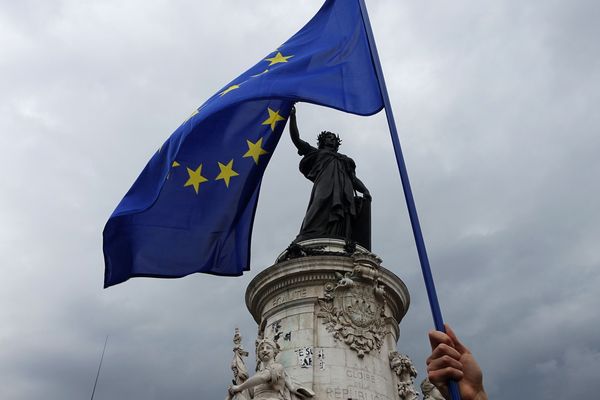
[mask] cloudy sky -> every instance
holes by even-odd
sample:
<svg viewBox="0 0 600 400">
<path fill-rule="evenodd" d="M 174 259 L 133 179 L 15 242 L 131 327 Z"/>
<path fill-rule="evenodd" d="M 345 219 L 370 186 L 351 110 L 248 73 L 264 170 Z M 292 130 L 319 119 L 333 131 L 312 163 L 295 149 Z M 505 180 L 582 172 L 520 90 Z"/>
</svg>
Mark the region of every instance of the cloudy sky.
<svg viewBox="0 0 600 400">
<path fill-rule="evenodd" d="M 257 327 L 244 306 L 244 290 L 254 274 L 268 267 L 297 234 L 310 192 L 310 184 L 297 171 L 298 156 L 286 133 L 265 173 L 253 237 L 252 271 L 239 279 L 197 275 L 178 280 L 136 279 L 103 291 L 102 229 L 109 215 L 157 148 L 190 112 L 223 86 L 295 33 L 318 9 L 322 1 L 50 0 L 0 0 L 0 209 L 0 399 L 60 399 L 89 398 L 105 337 L 110 336 L 95 399 L 222 399 L 230 378 L 231 337 L 236 326 L 241 328 L 246 348 L 251 349 Z M 600 3 L 593 0 L 495 0 L 418 1 L 368 0 L 368 4 L 444 315 L 480 360 L 491 399 L 595 398 L 600 360 L 600 214 L 600 156 L 600 43 Z M 300 103 L 298 113 L 301 134 L 310 141 L 323 128 L 340 133 L 345 141 L 340 150 L 356 159 L 358 175 L 373 194 L 373 250 L 406 282 L 412 297 L 411 307 L 401 326 L 400 351 L 411 356 L 423 378 L 428 348 L 426 333 L 433 326 L 384 115 L 360 117 Z"/>
</svg>

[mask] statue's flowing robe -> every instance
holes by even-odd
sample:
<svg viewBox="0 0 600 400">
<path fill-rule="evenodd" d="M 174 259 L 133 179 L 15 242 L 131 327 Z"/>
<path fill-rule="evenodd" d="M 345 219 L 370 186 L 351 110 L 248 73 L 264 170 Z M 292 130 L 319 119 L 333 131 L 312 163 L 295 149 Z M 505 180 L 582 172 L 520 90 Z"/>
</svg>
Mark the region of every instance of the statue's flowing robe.
<svg viewBox="0 0 600 400">
<path fill-rule="evenodd" d="M 350 219 L 356 216 L 357 210 L 355 201 L 353 181 L 355 174 L 355 164 L 352 159 L 342 154 L 330 150 L 311 147 L 310 151 L 306 152 L 300 163 L 300 170 L 303 175 L 314 183 L 307 211 L 299 234 L 295 241 L 319 237 L 332 237 L 345 238 L 347 233 L 346 225 L 350 223 Z"/>
</svg>

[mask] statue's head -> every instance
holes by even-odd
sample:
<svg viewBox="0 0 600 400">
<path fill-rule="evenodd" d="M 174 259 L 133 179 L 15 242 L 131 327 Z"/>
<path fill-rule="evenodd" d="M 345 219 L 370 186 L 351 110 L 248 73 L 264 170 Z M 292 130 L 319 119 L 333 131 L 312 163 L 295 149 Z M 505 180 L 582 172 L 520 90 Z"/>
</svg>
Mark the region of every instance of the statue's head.
<svg viewBox="0 0 600 400">
<path fill-rule="evenodd" d="M 318 149 L 328 149 L 332 150 L 337 151 L 341 143 L 341 139 L 337 134 L 327 131 L 323 131 L 317 136 Z"/>
<path fill-rule="evenodd" d="M 259 360 L 264 362 L 270 360 L 274 360 L 280 350 L 279 346 L 276 342 L 268 338 L 264 338 L 256 341 L 256 355 Z"/>
</svg>

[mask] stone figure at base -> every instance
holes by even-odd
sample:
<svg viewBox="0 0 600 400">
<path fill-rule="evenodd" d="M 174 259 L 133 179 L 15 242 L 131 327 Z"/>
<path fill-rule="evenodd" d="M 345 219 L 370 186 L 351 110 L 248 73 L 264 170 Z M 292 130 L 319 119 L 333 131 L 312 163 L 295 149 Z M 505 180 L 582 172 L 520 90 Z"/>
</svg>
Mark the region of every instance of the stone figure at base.
<svg viewBox="0 0 600 400">
<path fill-rule="evenodd" d="M 260 362 L 258 370 L 256 374 L 238 385 L 235 384 L 229 387 L 229 399 L 234 400 L 245 400 L 243 393 L 247 390 L 252 394 L 252 400 L 296 400 L 314 397 L 314 392 L 307 388 L 302 387 L 294 383 L 281 364 L 277 363 L 275 359 L 279 351 L 279 346 L 272 339 L 263 339 L 257 340 L 256 351 L 256 355 Z"/>
<path fill-rule="evenodd" d="M 242 338 L 237 327 L 235 330 L 233 341 L 234 345 L 233 349 L 234 355 L 231 364 L 233 375 L 232 383 L 235 385 L 240 385 L 248 379 L 248 371 L 243 358 L 248 356 L 248 352 L 244 350 L 241 342 Z M 252 393 L 246 390 L 237 394 L 236 400 L 247 400 L 251 399 Z M 232 396 L 228 396 L 225 400 L 231 400 Z"/>
<path fill-rule="evenodd" d="M 354 236 L 364 237 L 368 235 L 370 241 L 370 226 L 353 226 L 353 222 L 357 220 L 363 202 L 369 203 L 371 199 L 370 193 L 363 183 L 356 177 L 354 161 L 349 157 L 338 152 L 341 141 L 337 135 L 331 132 L 324 131 L 318 137 L 318 149 L 300 139 L 296 118 L 296 111 L 293 107 L 290 116 L 290 133 L 292 141 L 298 150 L 298 154 L 303 156 L 299 167 L 302 174 L 308 179 L 314 183 L 305 217 L 299 234 L 294 242 L 317 237 L 343 238 L 350 242 Z M 365 229 L 369 230 L 369 235 L 361 234 L 357 235 L 356 230 Z M 354 196 L 356 191 L 362 193 L 363 197 Z M 364 243 L 369 249 L 370 243 Z"/>
<path fill-rule="evenodd" d="M 423 400 L 446 400 L 441 393 L 429 380 L 430 379 L 425 378 L 420 385 L 423 396 Z"/>
<path fill-rule="evenodd" d="M 390 367 L 395 373 L 399 381 L 397 386 L 398 388 L 398 393 L 401 400 L 417 400 L 419 396 L 413 386 L 417 373 L 409 357 L 396 351 L 389 353 Z"/>
</svg>

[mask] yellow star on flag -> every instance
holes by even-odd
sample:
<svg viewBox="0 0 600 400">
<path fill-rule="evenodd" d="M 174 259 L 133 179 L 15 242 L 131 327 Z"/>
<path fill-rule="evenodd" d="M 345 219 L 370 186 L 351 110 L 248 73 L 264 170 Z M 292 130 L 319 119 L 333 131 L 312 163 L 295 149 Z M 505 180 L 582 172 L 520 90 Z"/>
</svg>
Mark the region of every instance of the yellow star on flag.
<svg viewBox="0 0 600 400">
<path fill-rule="evenodd" d="M 253 158 L 255 163 L 258 164 L 259 158 L 262 155 L 268 154 L 268 152 L 263 149 L 262 146 L 262 142 L 263 138 L 261 138 L 255 143 L 253 143 L 249 140 L 247 140 L 248 150 L 243 156 L 244 158 L 251 157 Z"/>
<path fill-rule="evenodd" d="M 266 58 L 265 61 L 269 61 L 270 62 L 269 66 L 280 63 L 284 63 L 288 62 L 288 59 L 293 57 L 293 55 L 287 56 L 283 56 L 281 52 L 277 52 L 277 53 L 274 57 L 270 58 Z"/>
<path fill-rule="evenodd" d="M 255 75 L 251 75 L 251 77 L 258 77 L 270 71 L 268 70 L 270 69 L 265 69 L 264 71 L 259 73 Z"/>
<path fill-rule="evenodd" d="M 205 106 L 203 104 L 203 106 L 194 110 L 184 121 L 184 123 L 188 121 L 193 117 L 198 114 L 201 108 Z"/>
<path fill-rule="evenodd" d="M 184 187 L 190 186 L 194 186 L 193 187 L 197 195 L 198 193 L 200 184 L 208 181 L 208 179 L 201 175 L 202 168 L 202 164 L 200 164 L 198 168 L 195 170 L 193 170 L 188 167 L 187 168 L 187 173 L 188 171 L 189 178 L 187 181 L 184 185 Z"/>
<path fill-rule="evenodd" d="M 230 182 L 231 177 L 236 176 L 240 175 L 239 174 L 233 170 L 233 158 L 227 165 L 221 164 L 223 163 L 218 162 L 218 165 L 220 169 L 220 173 L 219 174 L 215 179 L 216 180 L 224 180 L 226 187 L 228 187 Z"/>
<path fill-rule="evenodd" d="M 240 88 L 240 86 L 235 84 L 230 86 L 219 94 L 221 97 L 230 92 L 236 89 Z"/>
<path fill-rule="evenodd" d="M 262 125 L 270 125 L 272 130 L 273 131 L 277 122 L 286 120 L 285 119 L 285 118 L 280 115 L 279 114 L 279 110 L 274 111 L 270 108 L 268 108 L 269 118 L 263 122 L 262 121 Z"/>
<path fill-rule="evenodd" d="M 173 168 L 181 166 L 180 165 L 177 161 L 173 161 L 172 166 Z M 170 170 L 166 178 L 166 179 L 170 179 L 171 173 L 171 172 Z"/>
</svg>

